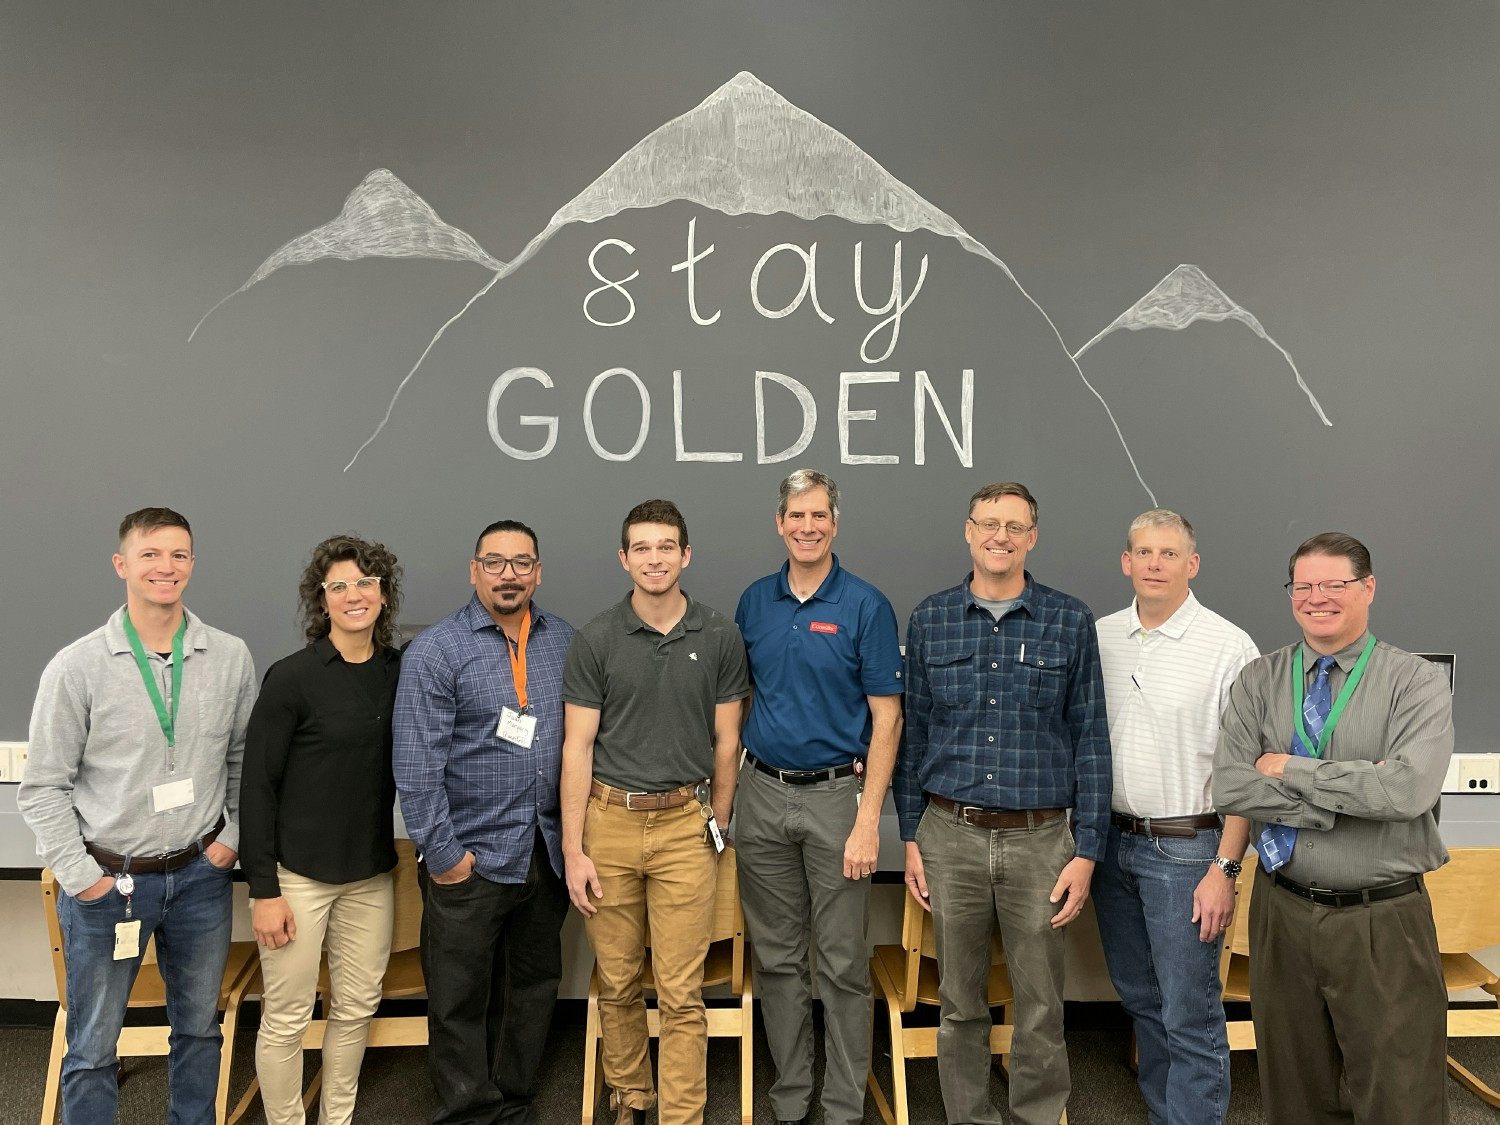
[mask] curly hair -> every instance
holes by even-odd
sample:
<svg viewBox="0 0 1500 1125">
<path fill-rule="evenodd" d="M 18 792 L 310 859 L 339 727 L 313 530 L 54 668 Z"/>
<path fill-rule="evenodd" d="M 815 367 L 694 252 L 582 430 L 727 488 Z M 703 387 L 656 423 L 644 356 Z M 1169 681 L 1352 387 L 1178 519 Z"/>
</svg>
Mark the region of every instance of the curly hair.
<svg viewBox="0 0 1500 1125">
<path fill-rule="evenodd" d="M 329 635 L 330 625 L 325 609 L 322 585 L 331 566 L 342 561 L 352 561 L 366 575 L 380 578 L 384 605 L 374 627 L 373 638 L 377 646 L 392 646 L 401 602 L 400 584 L 402 569 L 396 558 L 383 544 L 367 541 L 352 533 L 330 537 L 317 545 L 303 571 L 299 584 L 299 613 L 306 638 L 310 643 Z"/>
</svg>

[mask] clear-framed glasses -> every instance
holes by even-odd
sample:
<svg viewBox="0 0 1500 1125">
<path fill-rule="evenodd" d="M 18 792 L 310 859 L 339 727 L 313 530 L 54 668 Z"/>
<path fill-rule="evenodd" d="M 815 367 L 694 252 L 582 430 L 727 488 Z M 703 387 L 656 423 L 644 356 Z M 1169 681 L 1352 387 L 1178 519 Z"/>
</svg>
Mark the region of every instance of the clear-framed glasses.
<svg viewBox="0 0 1500 1125">
<path fill-rule="evenodd" d="M 319 583 L 327 595 L 341 596 L 347 593 L 351 587 L 363 593 L 377 591 L 381 583 L 381 578 L 377 576 L 365 576 L 351 582 L 345 581 L 336 581 Z"/>
<path fill-rule="evenodd" d="M 1363 579 L 1355 578 L 1347 580 L 1326 580 L 1315 584 L 1307 583 L 1288 582 L 1283 585 L 1292 600 L 1302 600 L 1310 597 L 1315 586 L 1325 598 L 1336 599 L 1342 597 L 1350 586 L 1362 585 Z"/>
<path fill-rule="evenodd" d="M 529 556 L 520 556 L 511 558 L 493 554 L 474 558 L 486 573 L 500 576 L 509 565 L 516 577 L 525 577 L 532 573 L 539 560 Z"/>
<path fill-rule="evenodd" d="M 1027 525 L 1016 522 L 1009 522 L 1003 523 L 992 519 L 978 520 L 969 517 L 967 520 L 988 536 L 994 536 L 1003 530 L 1008 538 L 1015 540 L 1019 540 L 1029 533 L 1035 525 Z"/>
</svg>

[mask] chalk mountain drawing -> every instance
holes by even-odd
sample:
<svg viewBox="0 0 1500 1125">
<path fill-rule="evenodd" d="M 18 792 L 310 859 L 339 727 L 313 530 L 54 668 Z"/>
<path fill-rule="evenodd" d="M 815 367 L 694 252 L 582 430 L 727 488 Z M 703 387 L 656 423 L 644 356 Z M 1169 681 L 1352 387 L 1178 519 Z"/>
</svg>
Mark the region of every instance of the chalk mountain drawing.
<svg viewBox="0 0 1500 1125">
<path fill-rule="evenodd" d="M 749 72 L 740 72 L 691 110 L 663 124 L 622 155 L 586 189 L 556 212 L 546 226 L 508 263 L 491 258 L 470 236 L 442 222 L 431 208 L 388 170 L 376 170 L 349 196 L 338 218 L 289 242 L 266 260 L 237 292 L 242 292 L 281 266 L 324 257 L 431 257 L 474 261 L 494 271 L 492 277 L 433 336 L 393 393 L 384 417 L 346 465 L 345 472 L 388 423 L 399 396 L 444 332 L 501 279 L 517 271 L 560 229 L 575 222 L 596 222 L 632 208 L 649 208 L 681 199 L 730 215 L 788 213 L 804 219 L 831 216 L 906 232 L 921 229 L 956 240 L 963 248 L 997 265 L 1047 323 L 1068 361 L 1105 410 L 1138 481 L 1155 503 L 1106 401 L 1086 378 L 1051 317 L 1021 284 L 1007 264 L 948 215 L 890 173 L 842 133 L 794 105 Z M 1236 315 L 1269 340 L 1254 318 L 1224 298 Z M 1104 331 L 1127 326 L 1134 308 Z"/>
<path fill-rule="evenodd" d="M 1231 299 L 1196 265 L 1180 264 L 1135 303 L 1074 353 L 1072 358 L 1076 361 L 1090 348 L 1116 329 L 1138 331 L 1149 327 L 1179 331 L 1198 320 L 1223 321 L 1231 318 L 1246 324 L 1254 333 L 1274 346 L 1286 360 L 1297 382 L 1325 426 L 1332 425 L 1320 404 L 1302 377 L 1289 353 L 1266 332 L 1256 317 Z"/>
</svg>

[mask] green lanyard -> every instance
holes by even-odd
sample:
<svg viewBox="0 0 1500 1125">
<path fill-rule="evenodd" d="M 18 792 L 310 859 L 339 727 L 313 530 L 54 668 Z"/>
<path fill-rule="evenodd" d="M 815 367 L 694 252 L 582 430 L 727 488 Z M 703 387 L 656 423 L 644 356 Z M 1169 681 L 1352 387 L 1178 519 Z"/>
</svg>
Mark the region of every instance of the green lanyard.
<svg viewBox="0 0 1500 1125">
<path fill-rule="evenodd" d="M 1321 758 L 1323 748 L 1328 742 L 1351 696 L 1362 678 L 1376 645 L 1376 639 L 1372 634 L 1332 706 L 1328 719 L 1316 743 L 1309 736 L 1304 722 L 1303 707 L 1306 691 L 1304 667 L 1305 645 L 1299 646 L 1294 658 L 1293 677 L 1293 703 L 1297 734 L 1314 758 Z"/>
<path fill-rule="evenodd" d="M 131 621 L 127 610 L 123 617 L 123 626 L 139 671 L 157 716 L 162 731 L 170 748 L 175 748 L 175 723 L 180 705 L 183 658 L 183 641 L 186 625 L 186 612 L 172 640 L 172 707 L 169 715 L 155 678 L 151 671 L 141 640 Z"/>
</svg>

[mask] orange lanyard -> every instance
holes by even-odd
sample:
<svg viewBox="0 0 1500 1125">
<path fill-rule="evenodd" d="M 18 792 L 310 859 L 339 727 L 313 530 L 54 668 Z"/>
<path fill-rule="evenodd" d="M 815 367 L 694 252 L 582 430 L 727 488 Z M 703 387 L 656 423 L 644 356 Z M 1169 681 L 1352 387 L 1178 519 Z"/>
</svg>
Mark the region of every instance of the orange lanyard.
<svg viewBox="0 0 1500 1125">
<path fill-rule="evenodd" d="M 517 694 L 519 711 L 524 714 L 528 708 L 526 650 L 531 621 L 531 612 L 528 606 L 519 631 L 519 638 L 516 645 L 511 645 L 507 636 L 506 646 Z"/>
</svg>

